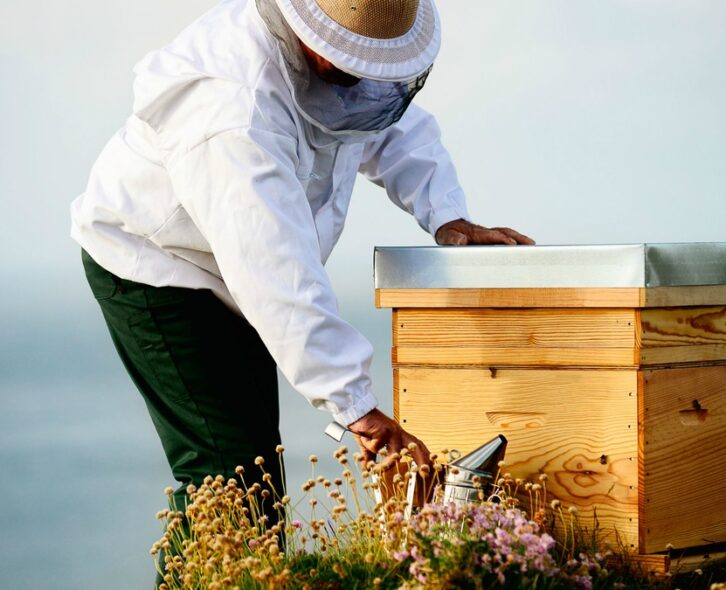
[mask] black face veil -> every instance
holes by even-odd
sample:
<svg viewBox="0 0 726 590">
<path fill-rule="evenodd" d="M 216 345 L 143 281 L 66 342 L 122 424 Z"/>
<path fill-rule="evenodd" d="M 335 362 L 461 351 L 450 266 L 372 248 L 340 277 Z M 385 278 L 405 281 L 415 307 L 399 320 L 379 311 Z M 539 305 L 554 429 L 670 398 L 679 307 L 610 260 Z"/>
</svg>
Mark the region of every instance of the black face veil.
<svg viewBox="0 0 726 590">
<path fill-rule="evenodd" d="M 395 123 L 401 118 L 417 92 L 422 88 L 431 68 L 412 80 L 392 82 L 363 79 L 351 86 L 339 86 L 322 80 L 310 69 L 300 47 L 300 42 L 285 21 L 274 0 L 256 0 L 258 10 L 271 33 L 277 39 L 286 76 L 290 85 L 293 100 L 299 112 L 312 123 L 326 131 L 337 134 L 380 131 Z"/>
</svg>

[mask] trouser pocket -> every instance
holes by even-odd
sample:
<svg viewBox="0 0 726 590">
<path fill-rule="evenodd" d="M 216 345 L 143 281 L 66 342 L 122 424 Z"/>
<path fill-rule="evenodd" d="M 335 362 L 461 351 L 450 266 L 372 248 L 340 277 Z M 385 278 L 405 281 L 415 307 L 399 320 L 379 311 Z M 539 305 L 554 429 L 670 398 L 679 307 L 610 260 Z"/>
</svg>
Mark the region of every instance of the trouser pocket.
<svg viewBox="0 0 726 590">
<path fill-rule="evenodd" d="M 81 256 L 86 277 L 94 297 L 98 300 L 105 300 L 110 298 L 116 293 L 118 286 L 117 277 L 97 264 L 89 254 L 85 250 L 81 250 Z"/>
</svg>

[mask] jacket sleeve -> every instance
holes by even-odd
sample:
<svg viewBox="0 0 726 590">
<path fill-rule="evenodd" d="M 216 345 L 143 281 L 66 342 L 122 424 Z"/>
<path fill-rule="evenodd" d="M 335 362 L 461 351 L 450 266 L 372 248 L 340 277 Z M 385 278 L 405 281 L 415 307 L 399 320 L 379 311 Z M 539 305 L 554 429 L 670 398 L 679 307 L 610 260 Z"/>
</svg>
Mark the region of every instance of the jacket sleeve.
<svg viewBox="0 0 726 590">
<path fill-rule="evenodd" d="M 460 218 L 469 219 L 463 191 L 459 184 L 454 166 L 449 154 L 440 141 L 440 130 L 433 116 L 412 103 L 399 122 L 380 134 L 376 140 L 366 145 L 359 171 L 373 182 L 385 188 L 391 201 L 414 216 L 422 228 L 433 236 L 441 225 L 451 220 Z"/>
<path fill-rule="evenodd" d="M 175 191 L 183 206 L 209 243 L 227 287 L 243 315 L 258 332 L 285 377 L 313 406 L 329 411 L 340 424 L 348 425 L 377 406 L 377 401 L 371 390 L 369 368 L 373 348 L 365 337 L 339 317 L 334 293 L 322 263 L 314 220 L 302 187 L 295 174 L 296 142 L 288 136 L 254 128 L 244 128 L 220 133 L 195 147 L 172 164 L 169 170 Z"/>
</svg>

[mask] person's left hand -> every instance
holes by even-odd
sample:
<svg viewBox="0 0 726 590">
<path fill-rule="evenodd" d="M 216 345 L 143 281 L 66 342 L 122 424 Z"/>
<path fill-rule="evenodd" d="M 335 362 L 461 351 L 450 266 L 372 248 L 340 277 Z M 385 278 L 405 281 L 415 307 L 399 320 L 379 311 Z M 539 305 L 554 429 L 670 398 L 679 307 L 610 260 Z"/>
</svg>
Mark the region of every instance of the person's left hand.
<svg viewBox="0 0 726 590">
<path fill-rule="evenodd" d="M 519 244 L 526 245 L 534 245 L 536 241 L 510 228 L 503 227 L 487 228 L 462 219 L 457 219 L 444 224 L 437 230 L 435 238 L 438 245 L 489 245 L 496 244 L 515 245 Z"/>
</svg>

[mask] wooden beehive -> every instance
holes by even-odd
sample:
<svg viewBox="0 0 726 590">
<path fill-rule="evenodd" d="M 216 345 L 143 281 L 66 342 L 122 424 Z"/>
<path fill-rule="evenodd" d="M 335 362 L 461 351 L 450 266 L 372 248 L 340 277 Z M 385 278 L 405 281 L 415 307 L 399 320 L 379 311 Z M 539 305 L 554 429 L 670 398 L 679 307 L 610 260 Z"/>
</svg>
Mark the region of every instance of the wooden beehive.
<svg viewBox="0 0 726 590">
<path fill-rule="evenodd" d="M 664 552 L 668 543 L 678 549 L 709 548 L 726 540 L 726 244 L 641 245 L 623 246 L 415 248 L 378 248 L 375 255 L 376 305 L 393 309 L 394 414 L 404 427 L 426 442 L 430 449 L 456 448 L 465 453 L 501 432 L 508 438 L 507 469 L 513 476 L 535 480 L 540 473 L 548 474 L 548 492 L 568 505 L 576 505 L 585 518 L 596 512 L 601 528 L 642 554 Z"/>
</svg>

